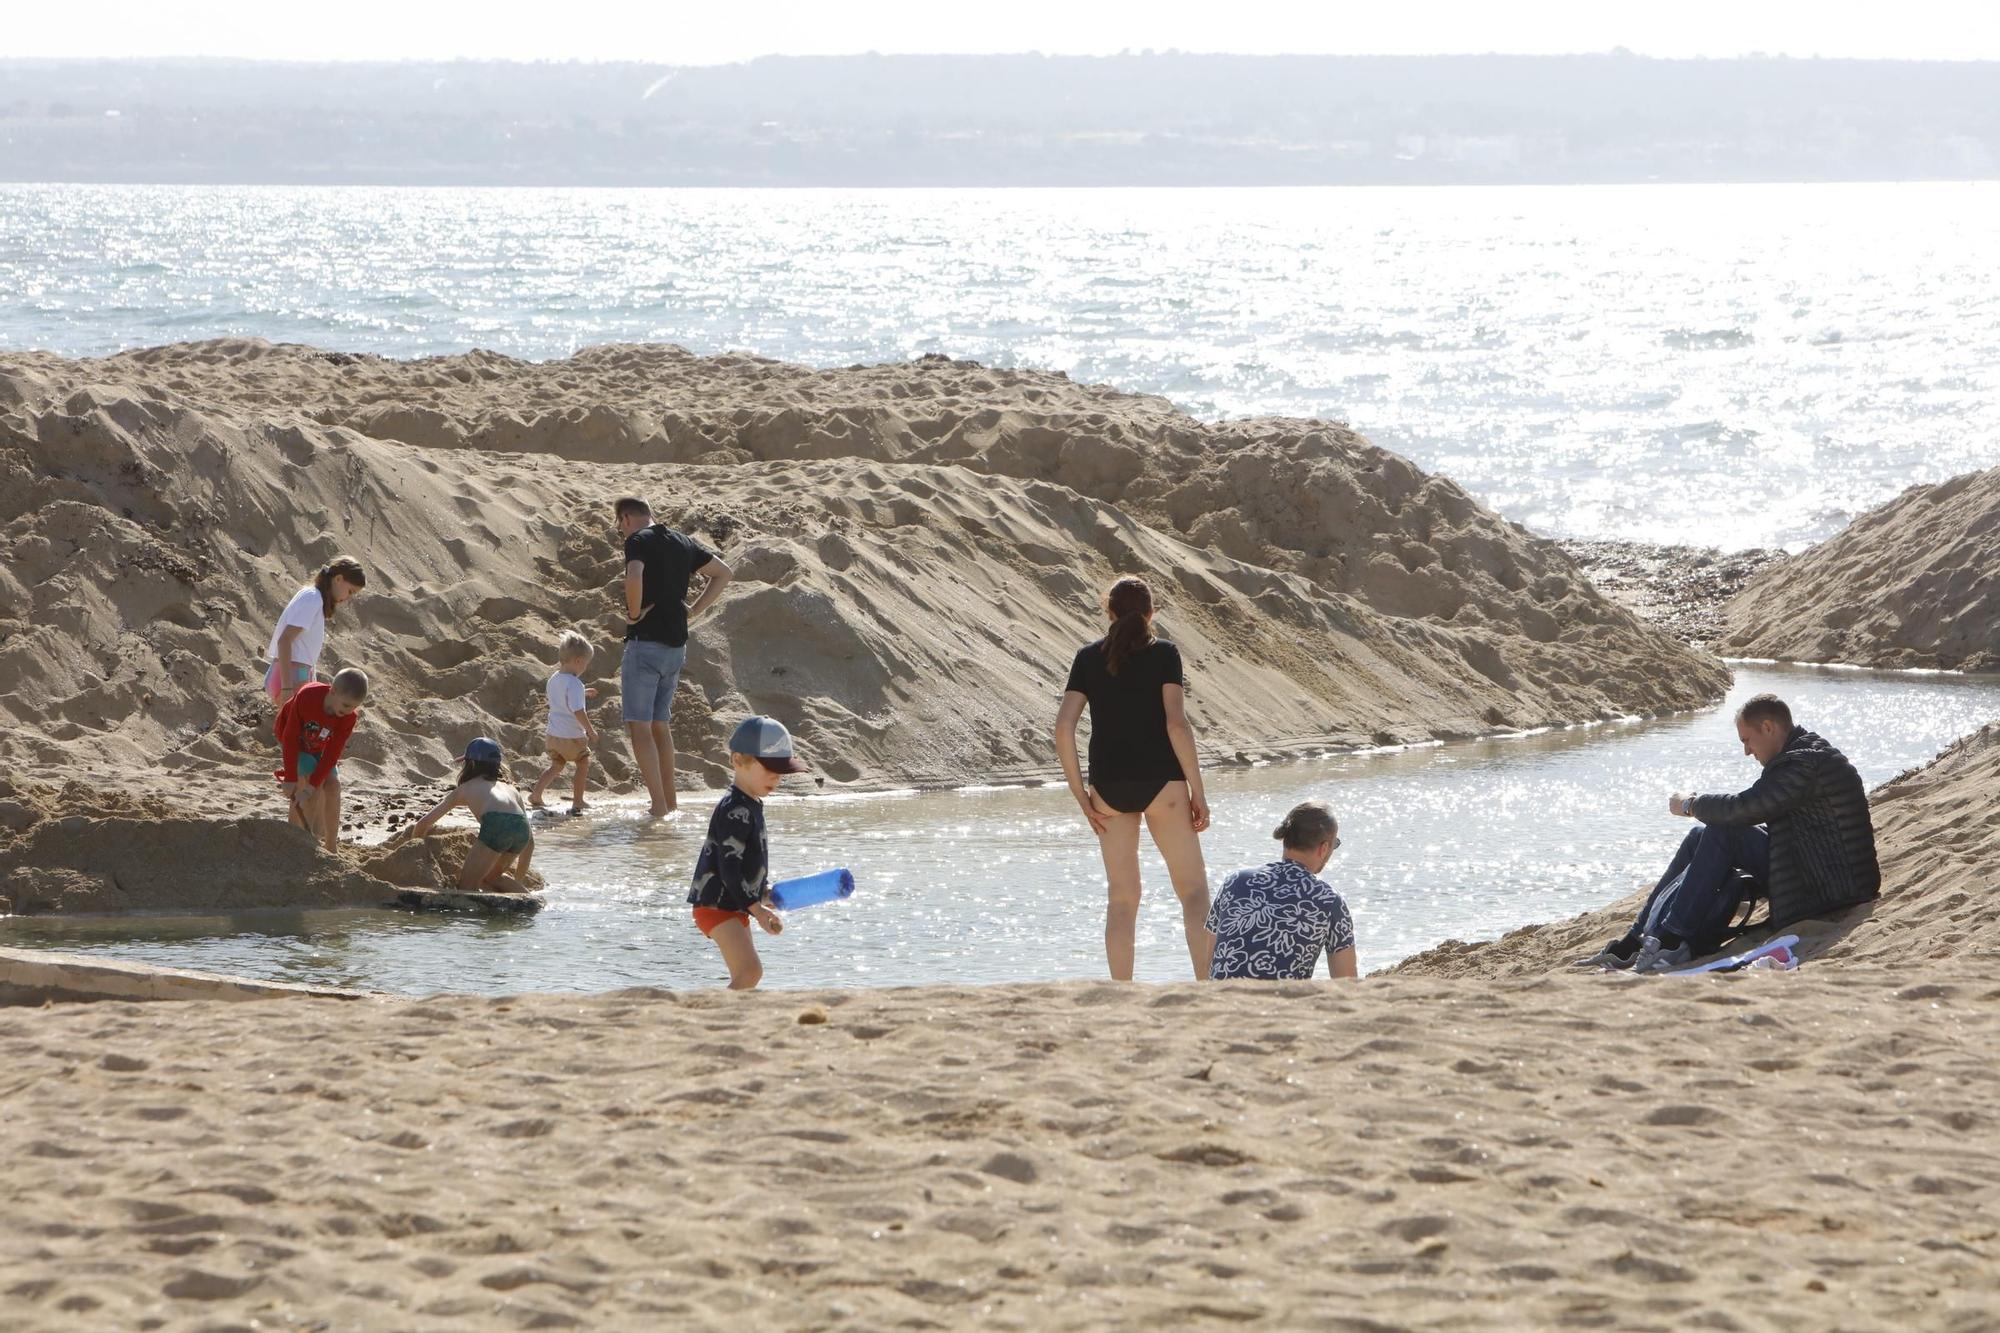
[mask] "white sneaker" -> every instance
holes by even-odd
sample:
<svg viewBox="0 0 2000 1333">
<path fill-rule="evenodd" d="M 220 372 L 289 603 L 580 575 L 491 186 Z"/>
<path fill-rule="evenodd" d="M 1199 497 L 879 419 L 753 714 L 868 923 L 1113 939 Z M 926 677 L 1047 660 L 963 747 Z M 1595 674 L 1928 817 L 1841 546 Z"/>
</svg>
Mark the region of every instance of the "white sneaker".
<svg viewBox="0 0 2000 1333">
<path fill-rule="evenodd" d="M 1631 970 L 1636 974 L 1644 974 L 1652 970 L 1652 966 L 1661 953 L 1661 944 L 1657 937 L 1645 934 L 1641 940 L 1640 947 L 1634 955 L 1631 964 Z"/>
<path fill-rule="evenodd" d="M 1572 965 L 1580 969 L 1595 969 L 1609 971 L 1619 971 L 1631 968 L 1637 957 L 1636 950 L 1631 956 L 1621 957 L 1608 947 L 1588 958 L 1581 960 Z"/>
<path fill-rule="evenodd" d="M 1684 943 L 1671 949 L 1660 949 L 1656 951 L 1645 970 L 1649 974 L 1655 975 L 1669 973 L 1686 966 L 1693 960 L 1691 945 Z"/>
</svg>

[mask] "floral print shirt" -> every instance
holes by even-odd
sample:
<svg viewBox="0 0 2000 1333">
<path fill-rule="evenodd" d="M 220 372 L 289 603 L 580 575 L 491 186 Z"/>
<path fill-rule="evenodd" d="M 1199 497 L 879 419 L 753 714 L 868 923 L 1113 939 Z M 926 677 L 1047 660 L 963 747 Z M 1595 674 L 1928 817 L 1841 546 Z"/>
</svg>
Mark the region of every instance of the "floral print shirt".
<svg viewBox="0 0 2000 1333">
<path fill-rule="evenodd" d="M 1281 860 L 1265 866 L 1240 870 L 1228 876 L 1212 905 L 1207 924 L 1216 937 L 1211 974 L 1212 979 L 1304 980 L 1312 977 L 1321 954 L 1330 956 L 1356 944 L 1351 915 L 1341 895 L 1294 860 Z"/>
</svg>

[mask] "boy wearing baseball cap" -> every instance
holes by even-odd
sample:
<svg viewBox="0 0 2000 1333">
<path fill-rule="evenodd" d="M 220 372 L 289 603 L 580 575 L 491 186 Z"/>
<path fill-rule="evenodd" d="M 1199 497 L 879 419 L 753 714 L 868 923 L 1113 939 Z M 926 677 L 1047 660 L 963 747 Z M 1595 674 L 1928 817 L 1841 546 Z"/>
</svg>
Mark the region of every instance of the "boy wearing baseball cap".
<svg viewBox="0 0 2000 1333">
<path fill-rule="evenodd" d="M 456 788 L 408 829 L 408 837 L 427 837 L 450 809 L 463 804 L 480 823 L 476 843 L 469 848 L 457 882 L 460 890 L 470 892 L 524 892 L 533 849 L 533 838 L 522 796 L 507 778 L 500 745 L 488 736 L 472 739 L 461 758 L 462 768 Z"/>
<path fill-rule="evenodd" d="M 730 741 L 733 782 L 712 815 L 688 897 L 697 927 L 717 945 L 730 972 L 730 989 L 753 989 L 762 978 L 762 966 L 748 928 L 753 917 L 768 934 L 782 931 L 782 921 L 766 903 L 770 882 L 763 800 L 775 790 L 784 774 L 807 771 L 795 755 L 789 731 L 775 719 L 754 715 L 738 726 Z"/>
</svg>

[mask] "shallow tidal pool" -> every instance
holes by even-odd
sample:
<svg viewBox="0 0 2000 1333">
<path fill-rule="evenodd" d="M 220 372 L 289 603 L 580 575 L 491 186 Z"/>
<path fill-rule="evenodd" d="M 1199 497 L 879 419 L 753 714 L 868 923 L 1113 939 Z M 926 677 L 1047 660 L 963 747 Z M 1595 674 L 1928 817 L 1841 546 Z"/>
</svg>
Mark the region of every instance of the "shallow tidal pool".
<svg viewBox="0 0 2000 1333">
<path fill-rule="evenodd" d="M 1731 716 L 1739 700 L 1768 689 L 1785 696 L 1799 720 L 1846 751 L 1872 785 L 1926 761 L 1949 742 L 2000 716 L 2000 678 L 1740 664 L 1727 702 L 1703 713 L 1405 750 L 1353 754 L 1210 773 L 1214 825 L 1204 841 L 1212 885 L 1230 869 L 1273 859 L 1270 830 L 1293 802 L 1324 798 L 1339 814 L 1343 844 L 1325 874 L 1353 909 L 1364 972 L 1450 938 L 1480 939 L 1603 905 L 1653 881 L 1687 824 L 1664 813 L 1673 790 L 1735 791 L 1757 772 L 1736 741 Z M 56 919 L 0 918 L 0 942 L 282 981 L 359 987 L 403 993 L 604 990 L 636 985 L 711 986 L 727 979 L 713 948 L 693 927 L 684 897 L 715 793 L 684 793 L 682 816 L 654 824 L 631 804 L 608 801 L 586 817 L 538 820 L 535 865 L 549 880 L 548 907 L 535 918 L 488 920 L 363 911 Z M 767 809 L 774 868 L 780 878 L 844 864 L 860 884 L 852 899 L 791 914 L 782 937 L 757 936 L 769 986 L 802 987 L 1101 978 L 1103 877 L 1095 840 L 1063 787 L 915 794 L 778 796 Z M 1189 975 L 1173 894 L 1148 844 L 1137 970 L 1141 980 L 1173 980 Z"/>
</svg>

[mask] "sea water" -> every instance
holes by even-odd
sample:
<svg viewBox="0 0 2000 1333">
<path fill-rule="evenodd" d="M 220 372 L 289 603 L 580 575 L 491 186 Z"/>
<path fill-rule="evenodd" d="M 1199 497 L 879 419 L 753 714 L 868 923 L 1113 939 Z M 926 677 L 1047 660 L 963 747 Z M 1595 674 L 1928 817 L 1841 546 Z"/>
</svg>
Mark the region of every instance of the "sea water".
<svg viewBox="0 0 2000 1333">
<path fill-rule="evenodd" d="M 1218 770 L 1207 776 L 1214 825 L 1203 841 L 1211 878 L 1276 857 L 1271 831 L 1294 802 L 1326 799 L 1339 815 L 1342 844 L 1324 875 L 1352 907 L 1364 971 L 1450 938 L 1487 939 L 1523 923 L 1562 919 L 1650 885 L 1690 825 L 1665 810 L 1674 791 L 1738 791 L 1757 776 L 1733 732 L 1733 704 L 1763 689 L 1781 692 L 1801 719 L 1848 752 L 1871 785 L 1927 760 L 1953 739 L 2000 715 L 2000 678 L 1743 665 L 1725 704 L 1685 716 L 1554 730 L 1535 735 Z M 0 944 L 61 949 L 269 979 L 424 993 L 598 990 L 637 985 L 710 986 L 727 981 L 714 947 L 696 932 L 684 897 L 715 793 L 684 793 L 682 817 L 656 824 L 625 804 L 579 818 L 537 820 L 534 865 L 549 879 L 548 907 L 535 918 L 459 919 L 381 911 L 88 919 L 0 918 Z M 845 865 L 859 882 L 853 898 L 791 914 L 781 937 L 757 936 L 769 986 L 793 987 L 1102 978 L 1104 879 L 1095 839 L 1065 788 L 973 789 L 946 793 L 826 797 L 794 777 L 799 797 L 775 796 L 767 809 L 774 872 L 782 878 Z M 1189 976 L 1179 911 L 1162 866 L 1147 847 L 1136 975 L 1162 981 Z"/>
<path fill-rule="evenodd" d="M 1502 514 L 1547 535 L 1797 547 L 1907 488 L 2000 460 L 2000 185 L 1993 183 L 1282 189 L 855 190 L 478 189 L 0 185 L 0 347 L 89 355 L 142 344 L 245 335 L 408 357 L 485 348 L 539 360 L 605 341 L 669 340 L 706 354 L 735 348 L 819 367 L 905 359 L 932 350 L 1164 395 L 1203 418 L 1276 413 L 1342 419 L 1427 468 L 1450 475 Z"/>
</svg>

